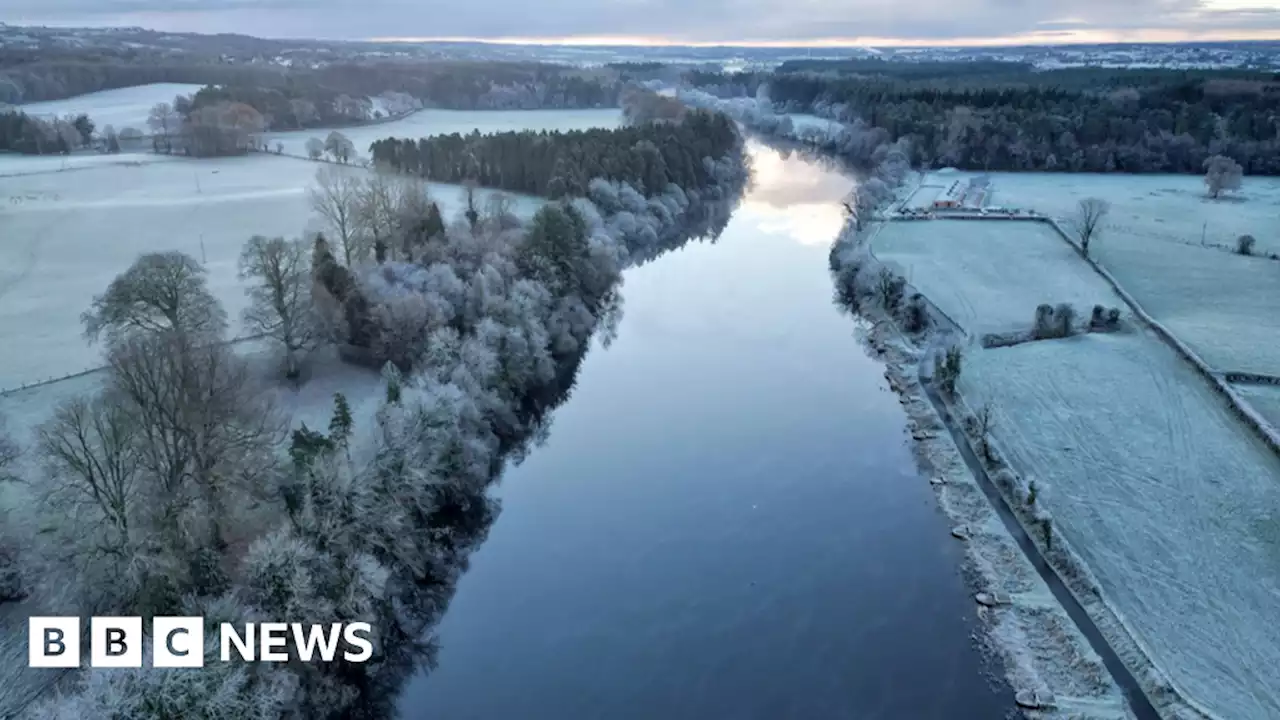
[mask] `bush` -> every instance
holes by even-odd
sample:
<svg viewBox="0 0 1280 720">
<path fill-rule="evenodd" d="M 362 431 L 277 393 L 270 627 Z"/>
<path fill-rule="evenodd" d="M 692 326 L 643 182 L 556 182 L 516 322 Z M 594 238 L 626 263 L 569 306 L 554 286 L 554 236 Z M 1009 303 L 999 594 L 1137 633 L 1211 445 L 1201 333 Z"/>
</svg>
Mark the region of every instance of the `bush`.
<svg viewBox="0 0 1280 720">
<path fill-rule="evenodd" d="M 1073 333 L 1076 314 L 1074 307 L 1067 303 L 1061 303 L 1056 308 L 1054 313 L 1057 326 L 1057 337 L 1064 338 L 1068 337 Z"/>
<path fill-rule="evenodd" d="M 1240 236 L 1237 240 L 1236 252 L 1241 255 L 1248 256 L 1252 255 L 1257 240 L 1251 235 L 1246 234 Z"/>
<path fill-rule="evenodd" d="M 1046 339 L 1054 337 L 1054 310 L 1052 306 L 1048 304 L 1040 304 L 1036 309 L 1033 330 L 1033 337 L 1036 339 Z"/>
<path fill-rule="evenodd" d="M 1119 308 L 1112 308 L 1107 311 L 1106 324 L 1108 328 L 1113 330 L 1118 328 L 1120 324 L 1120 320 L 1121 312 Z"/>
<path fill-rule="evenodd" d="M 1095 304 L 1092 309 L 1089 325 L 1091 330 L 1095 330 L 1100 329 L 1106 326 L 1106 309 L 1099 304 Z"/>
<path fill-rule="evenodd" d="M 909 333 L 917 333 L 926 330 L 929 325 L 929 317 L 927 307 L 923 296 L 917 293 L 911 296 L 905 308 L 903 323 L 904 329 Z"/>
</svg>

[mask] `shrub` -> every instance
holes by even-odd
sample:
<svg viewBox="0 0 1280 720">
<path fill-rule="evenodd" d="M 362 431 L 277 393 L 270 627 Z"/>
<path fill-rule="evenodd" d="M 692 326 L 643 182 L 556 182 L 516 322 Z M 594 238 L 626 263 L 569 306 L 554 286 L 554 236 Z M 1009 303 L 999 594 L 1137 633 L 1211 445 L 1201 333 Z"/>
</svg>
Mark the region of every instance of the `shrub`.
<svg viewBox="0 0 1280 720">
<path fill-rule="evenodd" d="M 1068 337 L 1073 333 L 1076 312 L 1073 306 L 1068 303 L 1061 303 L 1056 308 L 1054 313 L 1057 326 L 1057 337 L 1063 338 Z"/>
<path fill-rule="evenodd" d="M 916 333 L 924 331 L 929 325 L 929 315 L 923 296 L 918 293 L 911 296 L 905 308 L 903 323 L 904 329 L 910 333 Z"/>
<path fill-rule="evenodd" d="M 1048 304 L 1040 304 L 1036 309 L 1033 331 L 1033 337 L 1036 339 L 1046 339 L 1054 336 L 1054 310 L 1052 306 Z"/>
<path fill-rule="evenodd" d="M 1028 486 L 1026 502 L 1028 506 L 1034 506 L 1038 497 L 1038 487 L 1034 479 L 1028 482 Z"/>
<path fill-rule="evenodd" d="M 1089 325 L 1091 330 L 1102 329 L 1106 324 L 1106 309 L 1099 304 L 1095 304 L 1092 309 Z"/>
<path fill-rule="evenodd" d="M 1113 330 L 1118 328 L 1120 323 L 1120 318 L 1121 312 L 1119 308 L 1112 308 L 1107 311 L 1106 324 L 1108 328 Z"/>
<path fill-rule="evenodd" d="M 1251 235 L 1246 234 L 1240 236 L 1237 240 L 1236 250 L 1238 254 L 1246 256 L 1252 255 L 1257 240 Z"/>
</svg>

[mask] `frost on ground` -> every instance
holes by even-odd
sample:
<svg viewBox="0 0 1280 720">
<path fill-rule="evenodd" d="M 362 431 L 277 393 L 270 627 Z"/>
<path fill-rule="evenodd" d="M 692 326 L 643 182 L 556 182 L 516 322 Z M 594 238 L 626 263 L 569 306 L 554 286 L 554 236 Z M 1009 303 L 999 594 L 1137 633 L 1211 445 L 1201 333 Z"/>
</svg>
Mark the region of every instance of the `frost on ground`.
<svg viewBox="0 0 1280 720">
<path fill-rule="evenodd" d="M 873 250 L 877 258 L 899 271 L 909 282 L 971 335 L 1026 329 L 1032 325 L 1038 304 L 1072 303 L 1080 313 L 1087 314 L 1094 304 L 1117 308 L 1125 303 L 1089 265 L 1044 222 L 1000 220 L 890 221 L 873 240 Z"/>
<path fill-rule="evenodd" d="M 1080 554 L 1110 602 L 1155 663 L 1186 693 L 1224 718 L 1247 720 L 1280 717 L 1280 627 L 1273 622 L 1280 592 L 1280 529 L 1275 509 L 1280 506 L 1280 461 L 1248 432 L 1203 378 L 1152 332 L 1126 335 L 1091 335 L 974 352 L 967 356 L 959 387 L 970 407 L 990 404 L 995 418 L 994 435 L 1016 470 L 1038 483 L 1042 505 L 1053 513 L 1056 528 Z"/>
<path fill-rule="evenodd" d="M 148 133 L 146 120 L 152 107 L 161 102 L 172 102 L 176 95 L 192 95 L 204 86 L 196 84 L 166 83 L 149 84 L 95 92 L 60 100 L 31 103 L 18 106 L 22 111 L 30 115 L 46 118 L 56 116 L 87 114 L 99 130 L 111 124 L 117 131 L 126 128 L 134 128 Z"/>
<path fill-rule="evenodd" d="M 131 166 L 179 160 L 177 156 L 142 153 L 102 154 L 94 152 L 83 152 L 65 156 L 59 155 L 34 155 L 0 154 L 0 177 L 25 176 L 63 172 L 108 166 Z M 0 212 L 5 207 L 17 205 L 30 200 L 23 192 L 11 193 L 0 197 Z"/>
<path fill-rule="evenodd" d="M 1085 638 L 1078 631 L 994 511 L 925 394 L 917 375 L 917 354 L 904 345 L 890 324 L 880 319 L 871 328 L 868 339 L 888 365 L 886 376 L 892 389 L 899 394 L 910 421 L 914 452 L 923 474 L 929 477 L 941 507 L 954 524 L 968 528 L 969 539 L 965 541 L 966 567 L 977 591 L 1008 593 L 1013 603 L 999 608 L 980 607 L 977 613 L 1002 660 L 1008 681 L 1015 691 L 1031 690 L 1052 693 L 1057 703 L 1056 709 L 1025 713 L 1031 718 L 1070 718 L 1076 720 L 1119 720 L 1133 717 L 1121 692 Z"/>
<path fill-rule="evenodd" d="M 1080 199 L 1094 197 L 1106 199 L 1112 206 L 1098 243 L 1106 243 L 1106 237 L 1122 235 L 1156 241 L 1198 245 L 1203 241 L 1233 249 L 1239 235 L 1250 234 L 1257 237 L 1257 251 L 1280 253 L 1280 177 L 1245 177 L 1241 191 L 1214 201 L 1207 197 L 1202 175 L 1147 175 L 1019 172 L 1015 173 L 990 173 L 995 193 L 987 205 L 1036 210 L 1059 220 L 1071 217 Z M 946 184 L 958 177 L 969 177 L 976 173 L 956 173 L 941 175 L 935 173 L 926 184 Z"/>
<path fill-rule="evenodd" d="M 389 137 L 404 138 L 418 138 L 456 133 L 465 135 L 477 130 L 482 133 L 555 130 L 566 131 L 619 127 L 623 121 L 621 113 L 617 108 L 598 109 L 513 110 L 507 111 L 425 109 L 393 121 L 346 128 L 321 128 L 264 134 L 264 140 L 273 150 L 277 142 L 283 143 L 285 154 L 304 156 L 305 142 L 314 136 L 323 140 L 330 131 L 336 130 L 349 138 L 353 143 L 358 156 L 368 157 L 370 145 L 377 140 Z"/>
<path fill-rule="evenodd" d="M 1170 330 L 1215 370 L 1280 375 L 1280 315 L 1273 300 L 1280 297 L 1280 263 L 1269 258 L 1247 257 L 1210 248 L 1164 243 L 1107 231 L 1095 242 L 1097 259 L 1150 315 Z M 1280 230 L 1280 208 L 1276 209 L 1271 228 Z"/>
<path fill-rule="evenodd" d="M 1280 386 L 1259 384 L 1234 384 L 1232 388 L 1275 428 L 1280 431 Z"/>
<path fill-rule="evenodd" d="M 245 305 L 244 284 L 237 278 L 237 259 L 246 240 L 253 235 L 298 237 L 313 216 L 306 193 L 320 164 L 293 159 L 256 154 L 248 157 L 199 160 L 181 159 L 135 167 L 117 166 L 17 177 L 0 177 L 0 338 L 21 338 L 23 351 L 0 354 L 0 390 L 90 369 L 101 364 L 99 351 L 81 338 L 80 315 L 113 279 L 145 251 L 179 250 L 206 264 L 210 289 L 235 320 Z M 429 184 L 429 191 L 450 219 L 463 208 L 463 190 L 456 185 Z M 532 215 L 540 203 L 531 197 L 517 200 L 517 214 Z M 481 202 L 492 191 L 479 191 Z M 17 195 L 22 202 L 2 202 Z M 353 173 L 368 172 L 360 168 L 348 168 Z"/>
</svg>

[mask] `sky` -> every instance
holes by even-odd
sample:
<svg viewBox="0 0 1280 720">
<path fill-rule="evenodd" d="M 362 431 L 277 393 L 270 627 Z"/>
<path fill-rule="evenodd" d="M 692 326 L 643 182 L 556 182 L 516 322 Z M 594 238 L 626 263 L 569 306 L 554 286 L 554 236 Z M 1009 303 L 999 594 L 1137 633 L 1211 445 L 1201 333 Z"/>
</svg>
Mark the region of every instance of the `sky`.
<svg viewBox="0 0 1280 720">
<path fill-rule="evenodd" d="M 158 30 L 207 33 L 230 32 L 275 38 L 368 39 L 469 39 L 599 44 L 729 44 L 835 46 L 962 45 L 1080 42 L 1122 42 L 1280 38 L 1280 0 L 3 0 L 0 4 L 0 22 L 65 26 L 135 25 Z"/>
</svg>

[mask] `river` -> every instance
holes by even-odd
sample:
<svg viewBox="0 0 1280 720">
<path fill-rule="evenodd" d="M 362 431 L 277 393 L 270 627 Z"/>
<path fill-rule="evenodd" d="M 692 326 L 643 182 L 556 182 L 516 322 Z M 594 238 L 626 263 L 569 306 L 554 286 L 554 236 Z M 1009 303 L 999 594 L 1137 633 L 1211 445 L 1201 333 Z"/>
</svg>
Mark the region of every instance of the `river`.
<svg viewBox="0 0 1280 720">
<path fill-rule="evenodd" d="M 826 254 L 843 221 L 839 203 L 854 181 L 832 170 L 752 144 L 756 182 L 717 243 L 696 243 L 626 273 L 626 312 L 613 345 L 588 354 L 569 402 L 557 409 L 547 442 L 506 473 L 496 491 L 504 509 L 476 553 L 438 630 L 439 668 L 408 683 L 398 703 L 401 719 L 549 719 L 890 718 L 935 719 L 1000 718 L 1013 708 L 1010 690 L 990 679 L 1003 673 L 975 647 L 974 606 L 959 571 L 963 552 L 909 454 L 905 414 L 856 334 L 856 322 L 834 306 Z"/>
</svg>

